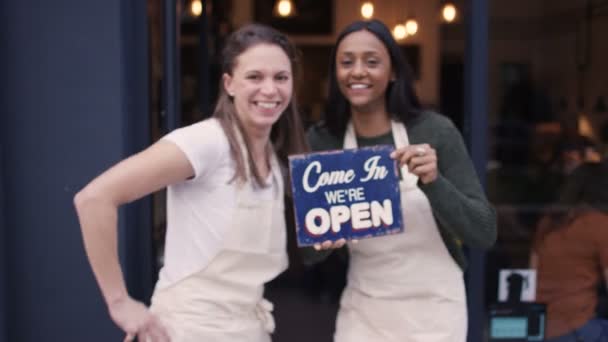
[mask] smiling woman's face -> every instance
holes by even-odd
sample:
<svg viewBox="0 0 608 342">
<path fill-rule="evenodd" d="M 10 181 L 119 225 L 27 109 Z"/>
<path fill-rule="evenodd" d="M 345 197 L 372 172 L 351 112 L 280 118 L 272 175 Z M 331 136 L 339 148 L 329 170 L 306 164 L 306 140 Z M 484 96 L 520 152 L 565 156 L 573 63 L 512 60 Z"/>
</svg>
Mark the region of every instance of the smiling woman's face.
<svg viewBox="0 0 608 342">
<path fill-rule="evenodd" d="M 285 110 L 291 101 L 293 90 L 292 67 L 289 59 L 285 52 L 277 45 L 259 44 L 248 49 L 237 57 L 236 63 L 232 75 L 224 74 L 223 78 L 226 91 L 233 97 L 237 113 L 244 125 L 261 129 L 270 129 Z"/>
<path fill-rule="evenodd" d="M 339 44 L 336 55 L 336 76 L 340 90 L 349 102 L 354 110 L 361 111 L 368 111 L 385 107 L 385 94 L 387 87 L 393 76 L 390 57 L 387 49 L 379 39 L 367 30 L 360 30 L 347 35 Z"/>
</svg>

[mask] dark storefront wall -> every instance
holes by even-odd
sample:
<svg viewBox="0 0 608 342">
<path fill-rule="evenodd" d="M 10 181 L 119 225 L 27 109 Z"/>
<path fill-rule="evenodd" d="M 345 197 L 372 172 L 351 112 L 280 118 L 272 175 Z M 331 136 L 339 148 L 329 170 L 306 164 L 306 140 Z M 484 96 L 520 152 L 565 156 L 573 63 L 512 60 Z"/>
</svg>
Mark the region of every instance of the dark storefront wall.
<svg viewBox="0 0 608 342">
<path fill-rule="evenodd" d="M 6 260 L 5 235 L 5 230 L 6 226 L 4 216 L 4 202 L 3 174 L 2 152 L 3 146 L 0 139 L 0 341 L 5 341 L 6 337 L 6 319 L 5 315 L 6 301 L 5 295 L 6 269 Z"/>
<path fill-rule="evenodd" d="M 0 269 L 0 305 L 0 341 L 119 341 L 123 336 L 110 320 L 85 256 L 72 200 L 76 191 L 102 170 L 126 155 L 148 143 L 146 1 L 124 1 L 60 0 L 27 2 L 1 1 L 0 13 L 3 48 L 0 66 L 2 97 L 0 125 L 0 223 L 2 227 Z M 149 257 L 147 229 L 146 201 L 126 209 L 119 226 L 121 238 L 131 247 L 123 254 L 130 290 L 138 296 L 145 296 L 152 284 Z"/>
</svg>

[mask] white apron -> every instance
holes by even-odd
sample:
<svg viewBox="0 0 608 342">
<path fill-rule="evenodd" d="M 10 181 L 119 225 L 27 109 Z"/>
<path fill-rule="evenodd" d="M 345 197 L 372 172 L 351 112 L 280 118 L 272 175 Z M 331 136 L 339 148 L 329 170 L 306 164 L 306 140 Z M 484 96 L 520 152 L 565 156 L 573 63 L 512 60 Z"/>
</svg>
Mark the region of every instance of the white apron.
<svg viewBox="0 0 608 342">
<path fill-rule="evenodd" d="M 349 243 L 350 259 L 347 286 L 343 294 L 336 324 L 335 342 L 390 342 L 462 342 L 466 341 L 467 319 L 466 297 L 462 270 L 449 253 L 441 237 L 427 197 L 417 186 L 418 178 L 403 167 L 400 185 L 402 209 L 405 232 L 399 234 L 361 240 L 357 244 Z M 397 149 L 410 144 L 404 124 L 392 121 L 392 132 Z M 352 123 L 349 122 L 344 140 L 344 148 L 357 148 L 356 138 Z"/>
<path fill-rule="evenodd" d="M 271 161 L 272 195 L 264 198 L 259 195 L 259 189 L 255 192 L 252 178 L 237 190 L 237 205 L 230 228 L 224 240 L 224 247 L 209 263 L 206 267 L 174 284 L 156 291 L 153 295 L 151 309 L 168 329 L 172 342 L 269 342 L 274 328 L 271 303 L 263 299 L 264 284 L 275 277 L 287 268 L 288 260 L 286 250 L 286 231 L 284 218 L 283 183 L 279 165 L 274 152 Z"/>
</svg>

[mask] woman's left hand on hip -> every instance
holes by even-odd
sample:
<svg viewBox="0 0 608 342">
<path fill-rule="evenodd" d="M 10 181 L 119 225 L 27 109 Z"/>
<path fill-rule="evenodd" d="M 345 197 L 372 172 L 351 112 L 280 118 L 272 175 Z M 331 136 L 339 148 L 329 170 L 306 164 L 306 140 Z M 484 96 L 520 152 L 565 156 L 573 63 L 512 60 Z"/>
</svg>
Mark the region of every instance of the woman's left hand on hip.
<svg viewBox="0 0 608 342">
<path fill-rule="evenodd" d="M 391 157 L 399 162 L 399 167 L 407 166 L 410 173 L 411 173 L 419 177 L 420 181 L 424 184 L 428 184 L 436 180 L 438 175 L 437 168 L 437 157 L 435 149 L 427 144 L 417 144 L 403 147 L 397 149 L 391 153 Z"/>
</svg>

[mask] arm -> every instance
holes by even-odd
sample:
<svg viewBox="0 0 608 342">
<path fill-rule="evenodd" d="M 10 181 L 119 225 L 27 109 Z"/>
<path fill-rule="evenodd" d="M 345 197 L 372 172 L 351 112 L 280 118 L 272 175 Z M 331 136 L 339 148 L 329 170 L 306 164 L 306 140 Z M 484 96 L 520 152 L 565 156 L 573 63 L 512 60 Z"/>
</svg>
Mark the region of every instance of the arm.
<svg viewBox="0 0 608 342">
<path fill-rule="evenodd" d="M 133 201 L 167 186 L 169 184 L 184 180 L 194 175 L 193 168 L 182 151 L 173 143 L 162 140 L 144 151 L 129 158 L 119 163 L 99 176 L 90 183 L 75 196 L 74 201 L 81 227 L 86 253 L 106 303 L 115 322 L 129 333 L 138 331 L 138 327 L 126 326 L 120 314 L 115 312 L 115 308 L 121 308 L 125 302 L 130 300 L 126 288 L 118 258 L 117 243 L 117 211 L 119 206 Z"/>
<path fill-rule="evenodd" d="M 493 245 L 497 237 L 496 214 L 494 209 L 486 198 L 461 136 L 457 129 L 451 123 L 441 129 L 436 144 L 438 168 L 439 172 L 435 181 L 420 186 L 429 199 L 434 214 L 439 223 L 455 237 L 460 240 L 467 246 L 486 249 Z"/>
</svg>

